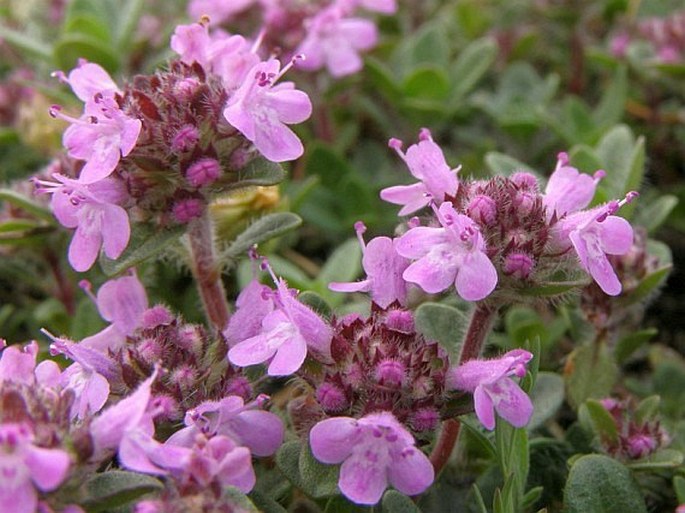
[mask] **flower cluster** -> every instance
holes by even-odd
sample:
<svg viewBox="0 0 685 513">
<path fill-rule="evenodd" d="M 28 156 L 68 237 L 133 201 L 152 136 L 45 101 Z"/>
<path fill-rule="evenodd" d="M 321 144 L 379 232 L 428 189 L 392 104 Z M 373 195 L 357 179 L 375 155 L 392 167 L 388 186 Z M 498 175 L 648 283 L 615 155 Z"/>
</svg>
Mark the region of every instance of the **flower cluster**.
<svg viewBox="0 0 685 513">
<path fill-rule="evenodd" d="M 657 61 L 663 63 L 681 63 L 685 57 L 685 11 L 679 11 L 666 18 L 652 17 L 639 21 L 635 30 L 630 33 L 622 32 L 613 36 L 610 42 L 610 49 L 613 55 L 620 58 L 625 56 L 630 44 L 635 41 L 646 42 L 652 49 Z"/>
<path fill-rule="evenodd" d="M 62 136 L 68 158 L 56 164 L 51 177 L 35 181 L 39 192 L 52 194 L 52 208 L 61 225 L 77 229 L 69 249 L 69 261 L 77 271 L 86 271 L 92 266 L 102 247 L 107 257 L 117 259 L 126 247 L 130 237 L 129 221 L 152 223 L 160 227 L 185 224 L 204 215 L 213 194 L 236 186 L 246 165 L 258 155 L 275 162 L 297 159 L 303 152 L 301 141 L 287 125 L 303 122 L 311 115 L 311 105 L 308 96 L 289 82 L 278 81 L 291 65 L 281 68 L 281 63 L 273 57 L 263 61 L 242 36 L 210 36 L 207 26 L 198 23 L 177 28 L 171 40 L 171 47 L 180 57 L 170 62 L 167 69 L 153 74 L 136 76 L 121 89 L 100 65 L 83 61 L 67 75 L 61 72 L 56 73 L 84 104 L 83 114 L 77 118 L 66 115 L 59 106 L 52 106 L 51 115 L 71 123 Z"/>
<path fill-rule="evenodd" d="M 620 401 L 611 398 L 601 399 L 601 404 L 609 413 L 614 420 L 617 436 L 614 440 L 603 437 L 599 440 L 604 450 L 613 456 L 626 460 L 633 460 L 645 458 L 659 449 L 668 446 L 671 440 L 669 436 L 661 426 L 658 420 L 652 420 L 641 418 L 636 412 L 634 404 L 630 400 Z"/>
<path fill-rule="evenodd" d="M 213 25 L 224 25 L 239 18 L 242 22 L 250 12 L 258 11 L 260 36 L 264 39 L 263 45 L 268 49 L 277 49 L 290 57 L 301 54 L 306 58 L 297 66 L 303 70 L 314 71 L 325 68 L 330 75 L 337 78 L 358 72 L 364 66 L 360 54 L 376 46 L 378 39 L 378 31 L 374 22 L 359 15 L 359 11 L 375 12 L 388 15 L 396 11 L 396 0 L 319 0 L 304 2 L 296 0 L 274 0 L 257 2 L 250 0 L 226 2 L 219 0 L 191 0 L 188 10 L 194 20 L 206 16 Z"/>
<path fill-rule="evenodd" d="M 381 198 L 401 206 L 400 215 L 414 213 L 429 205 L 434 215 L 422 218 L 413 218 L 408 224 L 408 230 L 395 241 L 394 251 L 411 262 L 401 274 L 405 281 L 416 284 L 427 293 L 440 293 L 454 286 L 461 297 L 469 301 L 480 301 L 494 294 L 504 299 L 513 299 L 507 295 L 523 287 L 542 286 L 562 275 L 571 276 L 581 269 L 590 275 L 607 295 L 619 295 L 621 287 L 607 255 L 623 255 L 631 249 L 634 231 L 627 221 L 614 215 L 620 207 L 634 198 L 638 193 L 629 193 L 624 200 L 611 202 L 586 210 L 604 173 L 600 170 L 592 177 L 581 173 L 569 165 L 568 157 L 562 153 L 544 191 L 540 190 L 536 176 L 521 171 L 508 177 L 496 177 L 490 180 L 457 180 L 456 170 L 450 170 L 440 149 L 425 129 L 420 132 L 420 141 L 402 154 L 400 141 L 391 138 L 390 144 L 406 162 L 412 175 L 421 181 L 412 185 L 386 188 L 381 193 Z"/>
</svg>

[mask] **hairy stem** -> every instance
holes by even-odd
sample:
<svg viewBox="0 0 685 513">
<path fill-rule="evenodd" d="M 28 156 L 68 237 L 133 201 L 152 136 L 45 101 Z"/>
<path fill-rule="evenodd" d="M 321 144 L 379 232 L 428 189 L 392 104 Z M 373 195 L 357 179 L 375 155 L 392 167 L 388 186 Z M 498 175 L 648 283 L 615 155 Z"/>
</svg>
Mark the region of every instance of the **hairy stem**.
<svg viewBox="0 0 685 513">
<path fill-rule="evenodd" d="M 484 343 L 493 325 L 497 311 L 496 307 L 480 304 L 474 310 L 463 342 L 458 364 L 459 366 L 469 360 L 477 358 L 480 354 Z M 456 419 L 448 419 L 443 422 L 441 431 L 430 456 L 436 475 L 444 468 L 452 452 L 460 430 L 460 422 Z"/>
<path fill-rule="evenodd" d="M 221 269 L 215 257 L 213 230 L 209 215 L 206 211 L 203 216 L 191 221 L 188 226 L 188 235 L 191 253 L 191 266 L 206 315 L 211 325 L 218 331 L 223 330 L 226 326 L 230 317 L 228 304 L 224 287 L 221 278 Z"/>
</svg>

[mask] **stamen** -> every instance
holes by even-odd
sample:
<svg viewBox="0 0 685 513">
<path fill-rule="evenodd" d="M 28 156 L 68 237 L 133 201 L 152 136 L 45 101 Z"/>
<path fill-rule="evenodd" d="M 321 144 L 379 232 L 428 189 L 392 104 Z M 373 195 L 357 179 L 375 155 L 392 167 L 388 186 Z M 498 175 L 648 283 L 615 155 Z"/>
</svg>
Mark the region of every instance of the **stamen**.
<svg viewBox="0 0 685 513">
<path fill-rule="evenodd" d="M 567 153 L 565 152 L 560 152 L 557 156 L 558 161 L 556 166 L 555 171 L 562 167 L 566 166 L 568 165 L 570 161 Z"/>
<path fill-rule="evenodd" d="M 427 141 L 432 141 L 432 135 L 429 129 L 427 128 L 421 128 L 419 134 L 419 139 L 420 141 L 424 141 L 429 140 Z"/>
<path fill-rule="evenodd" d="M 297 54 L 293 56 L 289 63 L 285 65 L 274 79 L 273 82 L 274 83 L 277 81 L 294 66 L 297 61 L 306 59 L 304 54 Z"/>
<path fill-rule="evenodd" d="M 355 232 L 359 242 L 362 249 L 362 251 L 364 251 L 366 246 L 363 238 L 363 234 L 366 232 L 367 228 L 362 221 L 357 221 L 354 225 Z"/>
<path fill-rule="evenodd" d="M 93 294 L 92 289 L 92 285 L 88 280 L 84 279 L 80 281 L 79 280 L 78 286 L 82 289 L 89 299 L 91 299 L 96 306 L 97 304 L 97 300 L 95 295 Z"/>
</svg>

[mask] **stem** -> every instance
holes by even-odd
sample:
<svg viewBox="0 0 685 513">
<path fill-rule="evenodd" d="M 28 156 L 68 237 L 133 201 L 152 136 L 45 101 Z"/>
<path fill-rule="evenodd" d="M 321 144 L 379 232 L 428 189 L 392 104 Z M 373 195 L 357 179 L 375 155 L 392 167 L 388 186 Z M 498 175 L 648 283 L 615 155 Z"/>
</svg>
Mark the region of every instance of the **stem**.
<svg viewBox="0 0 685 513">
<path fill-rule="evenodd" d="M 45 257 L 53 274 L 57 288 L 56 294 L 58 298 L 63 304 L 68 315 L 73 316 L 76 310 L 74 289 L 72 284 L 65 276 L 57 256 L 51 249 L 47 249 L 45 253 Z"/>
<path fill-rule="evenodd" d="M 463 342 L 458 364 L 460 365 L 468 361 L 479 357 L 485 340 L 490 332 L 494 322 L 497 311 L 496 307 L 485 305 L 487 304 L 479 304 L 473 311 L 468 329 Z"/>
<path fill-rule="evenodd" d="M 458 364 L 459 365 L 476 358 L 480 355 L 483 345 L 493 325 L 498 308 L 484 304 L 478 304 L 473 311 L 467 332 L 464 338 Z M 459 434 L 460 424 L 458 420 L 453 418 L 443 421 L 441 432 L 430 456 L 436 476 L 438 475 L 449 459 Z"/>
<path fill-rule="evenodd" d="M 202 217 L 194 219 L 188 224 L 188 235 L 191 253 L 191 266 L 206 315 L 210 323 L 218 332 L 226 327 L 230 315 L 224 287 L 221 278 L 221 270 L 215 258 L 215 254 L 212 223 L 206 210 Z"/>
</svg>

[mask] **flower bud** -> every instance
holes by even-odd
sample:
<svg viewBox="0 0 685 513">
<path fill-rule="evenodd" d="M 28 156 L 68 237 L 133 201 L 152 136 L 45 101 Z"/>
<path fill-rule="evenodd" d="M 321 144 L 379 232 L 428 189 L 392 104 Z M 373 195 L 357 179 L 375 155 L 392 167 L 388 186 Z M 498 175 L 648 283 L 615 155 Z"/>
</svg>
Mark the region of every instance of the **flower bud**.
<svg viewBox="0 0 685 513">
<path fill-rule="evenodd" d="M 528 255 L 524 253 L 518 253 L 509 253 L 505 258 L 503 268 L 504 273 L 520 279 L 525 279 L 529 277 L 535 265 L 534 260 Z"/>
<path fill-rule="evenodd" d="M 324 382 L 319 387 L 316 392 L 316 398 L 326 412 L 336 413 L 342 411 L 348 407 L 348 401 L 343 390 L 342 390 L 335 384 Z"/>
<path fill-rule="evenodd" d="M 186 178 L 191 185 L 195 187 L 201 187 L 213 183 L 219 176 L 221 172 L 221 167 L 218 161 L 212 158 L 203 158 L 191 164 L 186 173 Z"/>
<path fill-rule="evenodd" d="M 397 387 L 401 386 L 404 380 L 406 372 L 406 367 L 402 362 L 390 359 L 382 360 L 376 367 L 375 372 L 375 379 L 380 384 L 393 387 Z"/>
<path fill-rule="evenodd" d="M 187 223 L 193 219 L 201 216 L 204 210 L 204 202 L 197 198 L 187 198 L 177 201 L 172 208 L 172 213 L 175 220 L 180 223 Z"/>
<path fill-rule="evenodd" d="M 481 194 L 474 197 L 469 204 L 467 210 L 468 215 L 476 222 L 486 225 L 491 225 L 496 221 L 497 215 L 497 210 L 495 202 L 493 199 L 486 195 Z"/>
</svg>

